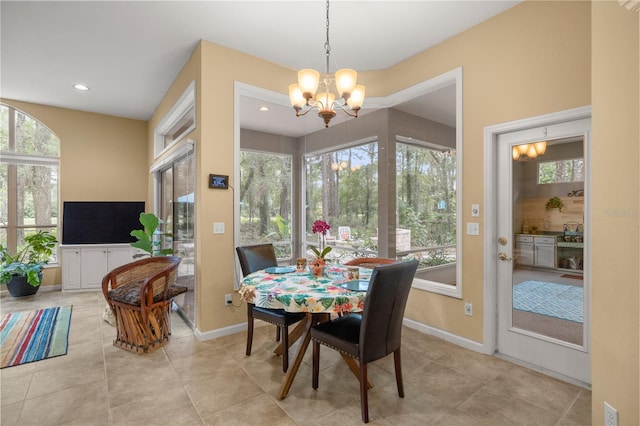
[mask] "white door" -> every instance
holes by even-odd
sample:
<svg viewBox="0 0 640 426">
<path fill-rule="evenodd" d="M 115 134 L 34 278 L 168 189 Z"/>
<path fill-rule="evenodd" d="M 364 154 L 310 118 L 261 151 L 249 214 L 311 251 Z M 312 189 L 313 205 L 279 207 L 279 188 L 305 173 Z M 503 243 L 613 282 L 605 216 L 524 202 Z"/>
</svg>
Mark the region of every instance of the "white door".
<svg viewBox="0 0 640 426">
<path fill-rule="evenodd" d="M 549 372 L 585 383 L 590 383 L 588 249 L 588 202 L 588 148 L 590 128 L 590 118 L 503 134 L 497 137 L 497 175 L 495 180 L 497 248 L 496 264 L 498 316 L 497 352 Z M 535 158 L 535 152 L 516 160 L 515 147 L 543 140 L 547 141 L 546 153 Z M 565 202 L 563 211 L 545 209 L 545 201 L 556 196 Z M 530 256 L 531 244 L 533 240 L 534 262 L 518 262 L 519 257 Z M 516 238 L 522 240 L 523 234 L 534 238 L 525 238 L 527 244 L 518 245 Z M 550 166 L 554 173 L 547 172 Z"/>
</svg>

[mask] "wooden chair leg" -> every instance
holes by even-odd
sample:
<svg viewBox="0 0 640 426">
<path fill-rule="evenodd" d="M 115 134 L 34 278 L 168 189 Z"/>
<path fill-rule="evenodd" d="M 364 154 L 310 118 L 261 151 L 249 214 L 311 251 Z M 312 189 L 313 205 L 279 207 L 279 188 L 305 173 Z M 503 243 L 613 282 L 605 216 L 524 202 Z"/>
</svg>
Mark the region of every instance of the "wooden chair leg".
<svg viewBox="0 0 640 426">
<path fill-rule="evenodd" d="M 251 308 L 252 310 L 251 305 L 248 305 L 247 328 L 247 337 L 246 352 L 246 356 L 250 356 L 251 352 L 253 335 L 254 327 L 254 319 L 252 315 Z"/>
<path fill-rule="evenodd" d="M 313 341 L 313 347 L 312 370 L 312 389 L 317 390 L 319 383 L 319 367 L 320 347 L 320 343 L 316 341 Z"/>
<path fill-rule="evenodd" d="M 398 393 L 401 398 L 404 398 L 404 392 L 402 372 L 401 363 L 401 353 L 399 347 L 394 353 L 394 361 L 396 378 Z"/>
<path fill-rule="evenodd" d="M 288 368 L 288 355 L 289 351 L 288 350 L 289 346 L 288 337 L 289 337 L 288 330 L 288 326 L 285 325 L 281 331 L 283 352 L 282 354 L 283 372 L 287 373 L 286 372 Z M 282 328 L 278 326 L 278 331 Z"/>
<path fill-rule="evenodd" d="M 362 420 L 365 424 L 369 422 L 368 404 L 368 397 L 367 374 L 367 364 L 360 361 L 359 374 L 360 388 L 361 406 Z"/>
<path fill-rule="evenodd" d="M 281 331 L 280 327 L 277 327 L 276 334 L 276 342 L 279 342 L 281 338 Z"/>
</svg>

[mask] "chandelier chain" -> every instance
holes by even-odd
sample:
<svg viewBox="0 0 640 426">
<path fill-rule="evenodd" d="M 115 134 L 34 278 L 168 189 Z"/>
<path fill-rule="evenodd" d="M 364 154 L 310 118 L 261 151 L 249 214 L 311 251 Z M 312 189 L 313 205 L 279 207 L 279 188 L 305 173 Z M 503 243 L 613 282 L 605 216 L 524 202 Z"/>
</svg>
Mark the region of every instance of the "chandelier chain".
<svg viewBox="0 0 640 426">
<path fill-rule="evenodd" d="M 330 25 L 329 18 L 329 0 L 327 0 L 326 5 L 326 41 L 324 47 L 325 47 L 326 59 L 326 73 L 328 76 L 329 72 L 330 58 L 330 53 L 331 49 L 329 39 L 329 29 Z"/>
</svg>

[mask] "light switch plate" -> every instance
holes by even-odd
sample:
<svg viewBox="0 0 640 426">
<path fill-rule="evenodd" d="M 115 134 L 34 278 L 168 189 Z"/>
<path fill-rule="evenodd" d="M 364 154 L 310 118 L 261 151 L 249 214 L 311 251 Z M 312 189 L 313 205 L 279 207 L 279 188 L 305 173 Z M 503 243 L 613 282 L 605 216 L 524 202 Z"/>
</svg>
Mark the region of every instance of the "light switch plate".
<svg viewBox="0 0 640 426">
<path fill-rule="evenodd" d="M 216 234 L 224 234 L 225 230 L 225 224 L 223 223 L 215 222 L 213 228 L 213 233 Z"/>
<path fill-rule="evenodd" d="M 473 223 L 469 222 L 471 223 L 467 223 L 467 235 L 479 235 L 479 223 Z"/>
</svg>

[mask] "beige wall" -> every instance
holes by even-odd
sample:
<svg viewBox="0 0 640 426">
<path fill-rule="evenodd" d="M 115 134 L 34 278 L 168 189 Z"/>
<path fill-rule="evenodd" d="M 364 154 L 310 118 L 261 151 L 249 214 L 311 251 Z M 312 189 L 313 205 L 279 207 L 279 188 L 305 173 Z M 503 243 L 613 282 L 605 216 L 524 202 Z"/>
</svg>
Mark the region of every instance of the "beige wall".
<svg viewBox="0 0 640 426">
<path fill-rule="evenodd" d="M 525 2 L 387 71 L 395 77 L 389 80 L 409 85 L 459 66 L 463 66 L 463 200 L 462 209 L 464 222 L 471 221 L 470 206 L 475 203 L 482 204 L 484 195 L 484 172 L 482 159 L 484 154 L 484 127 L 590 104 L 590 5 L 585 2 Z M 413 289 L 407 308 L 407 316 L 417 321 L 478 342 L 483 342 L 483 238 L 463 235 L 462 300 Z M 463 316 L 463 300 L 474 304 L 474 315 L 470 317 Z M 481 232 L 484 220 L 480 216 Z"/>
<path fill-rule="evenodd" d="M 49 127 L 60 138 L 60 209 L 64 201 L 132 201 L 147 200 L 148 170 L 139 166 L 145 163 L 147 148 L 147 122 L 67 109 L 2 99 L 1 102 L 14 107 L 34 117 Z M 46 267 L 43 285 L 61 284 L 61 276 L 60 267 Z"/>
<path fill-rule="evenodd" d="M 619 425 L 640 425 L 639 356 L 640 238 L 639 230 L 640 226 L 640 141 L 639 121 L 640 15 L 619 6 L 617 2 L 599 2 L 592 3 L 592 96 L 593 100 L 592 189 L 592 218 L 593 240 L 598 242 L 592 246 L 592 417 L 594 425 L 604 423 L 604 401 L 608 402 L 619 410 Z"/>
</svg>

